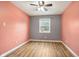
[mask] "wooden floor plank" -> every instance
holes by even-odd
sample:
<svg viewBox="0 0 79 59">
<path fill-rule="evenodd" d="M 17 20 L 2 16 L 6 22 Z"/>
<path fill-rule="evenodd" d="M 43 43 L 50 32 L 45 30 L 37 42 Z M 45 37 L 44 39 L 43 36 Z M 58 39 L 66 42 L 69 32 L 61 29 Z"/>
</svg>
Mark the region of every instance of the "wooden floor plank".
<svg viewBox="0 0 79 59">
<path fill-rule="evenodd" d="M 73 57 L 73 56 L 64 45 L 60 42 L 46 42 L 42 41 L 44 42 L 40 41 L 31 41 L 21 47 L 19 48 L 15 51 L 6 56 L 7 57 Z"/>
</svg>

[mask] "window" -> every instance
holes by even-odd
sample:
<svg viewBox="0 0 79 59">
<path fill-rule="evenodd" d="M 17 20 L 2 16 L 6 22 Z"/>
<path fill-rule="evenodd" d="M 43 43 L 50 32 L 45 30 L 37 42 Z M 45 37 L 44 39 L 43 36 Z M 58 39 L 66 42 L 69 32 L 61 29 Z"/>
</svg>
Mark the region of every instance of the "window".
<svg viewBox="0 0 79 59">
<path fill-rule="evenodd" d="M 43 18 L 39 20 L 39 32 L 42 33 L 50 33 L 50 18 Z"/>
</svg>

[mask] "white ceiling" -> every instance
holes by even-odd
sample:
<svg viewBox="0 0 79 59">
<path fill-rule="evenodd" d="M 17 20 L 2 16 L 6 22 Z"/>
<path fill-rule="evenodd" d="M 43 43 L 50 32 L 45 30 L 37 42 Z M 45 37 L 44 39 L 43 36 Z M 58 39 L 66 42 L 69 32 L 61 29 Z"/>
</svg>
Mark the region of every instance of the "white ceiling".
<svg viewBox="0 0 79 59">
<path fill-rule="evenodd" d="M 34 3 L 36 2 L 34 1 L 13 1 L 12 3 L 25 12 L 29 15 L 31 16 L 42 15 L 55 15 L 62 14 L 67 7 L 71 2 L 67 1 L 45 1 L 45 4 L 50 3 L 54 4 L 53 5 L 52 7 L 45 7 L 49 10 L 45 12 L 39 11 L 34 10 L 36 9 L 36 6 L 32 6 L 29 4 Z"/>
</svg>

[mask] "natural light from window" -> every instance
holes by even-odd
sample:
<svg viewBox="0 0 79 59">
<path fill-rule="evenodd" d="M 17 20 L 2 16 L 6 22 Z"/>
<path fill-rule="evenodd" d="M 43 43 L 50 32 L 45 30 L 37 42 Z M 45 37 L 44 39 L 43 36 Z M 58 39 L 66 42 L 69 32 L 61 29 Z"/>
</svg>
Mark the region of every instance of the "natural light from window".
<svg viewBox="0 0 79 59">
<path fill-rule="evenodd" d="M 39 33 L 50 33 L 50 18 L 42 18 L 40 19 L 39 20 Z"/>
</svg>

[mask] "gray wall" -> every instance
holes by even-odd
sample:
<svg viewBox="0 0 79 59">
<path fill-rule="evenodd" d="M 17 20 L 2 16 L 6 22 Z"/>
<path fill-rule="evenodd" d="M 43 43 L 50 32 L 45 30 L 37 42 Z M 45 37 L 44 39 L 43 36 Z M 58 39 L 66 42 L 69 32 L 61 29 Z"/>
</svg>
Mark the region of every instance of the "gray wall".
<svg viewBox="0 0 79 59">
<path fill-rule="evenodd" d="M 61 39 L 61 26 L 60 22 L 61 24 L 61 20 L 60 16 L 54 16 L 50 15 L 52 16 L 31 16 L 30 25 L 30 38 L 33 39 L 57 39 L 57 40 Z M 42 18 L 50 18 L 51 20 L 51 33 L 46 33 L 48 34 L 44 33 L 39 33 L 39 19 Z"/>
</svg>

